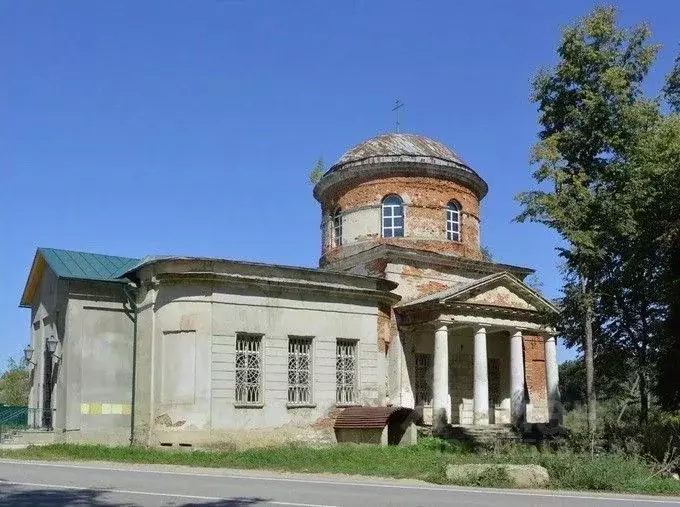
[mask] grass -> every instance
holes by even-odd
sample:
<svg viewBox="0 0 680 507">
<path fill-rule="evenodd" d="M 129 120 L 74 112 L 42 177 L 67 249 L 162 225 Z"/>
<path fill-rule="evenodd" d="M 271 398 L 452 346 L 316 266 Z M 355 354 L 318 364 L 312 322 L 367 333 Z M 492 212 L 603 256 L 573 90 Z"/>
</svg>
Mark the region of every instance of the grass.
<svg viewBox="0 0 680 507">
<path fill-rule="evenodd" d="M 551 479 L 550 487 L 556 489 L 583 490 L 675 495 L 680 495 L 680 481 L 658 476 L 650 464 L 641 459 L 617 454 L 606 454 L 593 456 L 564 451 L 554 452 L 542 451 L 526 446 L 516 446 L 497 452 L 473 452 L 464 446 L 427 438 L 414 447 L 382 447 L 362 445 L 343 445 L 321 448 L 294 446 L 221 452 L 215 451 L 176 451 L 137 447 L 111 447 L 92 445 L 59 444 L 16 450 L 0 451 L 0 458 L 51 460 L 96 460 L 131 463 L 168 464 L 223 468 L 263 469 L 298 472 L 323 472 L 417 479 L 439 483 L 444 481 L 444 469 L 447 464 L 492 463 L 539 464 L 549 471 Z M 504 487 L 508 485 L 505 477 L 484 477 L 475 485 Z"/>
</svg>

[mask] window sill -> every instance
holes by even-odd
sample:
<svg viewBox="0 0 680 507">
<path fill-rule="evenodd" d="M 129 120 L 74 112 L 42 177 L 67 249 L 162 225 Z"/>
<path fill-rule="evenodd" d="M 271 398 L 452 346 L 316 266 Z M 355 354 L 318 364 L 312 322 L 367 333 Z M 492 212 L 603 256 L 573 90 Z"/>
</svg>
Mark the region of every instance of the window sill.
<svg viewBox="0 0 680 507">
<path fill-rule="evenodd" d="M 361 403 L 357 402 L 352 402 L 354 403 L 336 403 L 335 406 L 339 408 L 353 407 L 357 406 L 361 406 Z"/>
<path fill-rule="evenodd" d="M 264 407 L 264 403 L 259 403 L 255 404 L 249 403 L 234 403 L 234 407 L 237 408 L 258 409 L 262 408 Z"/>
<path fill-rule="evenodd" d="M 316 403 L 287 403 L 286 406 L 288 409 L 305 408 L 316 408 Z"/>
</svg>

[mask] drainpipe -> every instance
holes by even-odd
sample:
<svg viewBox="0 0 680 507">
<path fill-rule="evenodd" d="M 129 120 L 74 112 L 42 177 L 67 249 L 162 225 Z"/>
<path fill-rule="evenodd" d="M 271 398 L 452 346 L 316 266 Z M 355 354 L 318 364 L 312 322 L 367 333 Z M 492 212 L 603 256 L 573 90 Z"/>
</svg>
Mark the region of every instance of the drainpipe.
<svg viewBox="0 0 680 507">
<path fill-rule="evenodd" d="M 137 325 L 138 313 L 138 309 L 134 295 L 137 285 L 133 282 L 129 282 L 124 288 L 125 295 L 132 311 L 133 331 L 132 356 L 132 368 L 131 391 L 131 417 L 130 422 L 131 426 L 130 431 L 130 446 L 134 445 L 135 412 L 136 408 L 135 400 L 136 384 L 137 341 L 138 327 Z"/>
</svg>

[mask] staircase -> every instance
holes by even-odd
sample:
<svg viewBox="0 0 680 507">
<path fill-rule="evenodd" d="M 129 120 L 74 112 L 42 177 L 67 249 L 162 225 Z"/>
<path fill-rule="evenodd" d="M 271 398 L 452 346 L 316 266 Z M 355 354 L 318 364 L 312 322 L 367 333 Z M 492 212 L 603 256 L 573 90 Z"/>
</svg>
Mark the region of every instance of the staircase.
<svg viewBox="0 0 680 507">
<path fill-rule="evenodd" d="M 464 442 L 468 442 L 479 445 L 488 446 L 496 444 L 501 444 L 518 443 L 522 441 L 521 435 L 517 433 L 511 425 L 497 424 L 482 426 L 454 425 L 447 425 L 446 429 L 441 437 L 447 439 Z M 433 436 L 432 426 L 424 426 L 419 428 L 419 435 L 426 436 Z"/>
<path fill-rule="evenodd" d="M 54 442 L 54 432 L 47 428 L 30 428 L 29 421 L 31 421 L 31 425 L 38 421 L 43 421 L 42 415 L 46 410 L 50 411 L 50 416 L 53 416 L 54 411 L 50 409 L 41 410 L 29 408 L 24 406 L 0 406 L 0 448 L 22 448 L 31 445 L 46 445 Z"/>
<path fill-rule="evenodd" d="M 25 429 L 19 430 L 15 429 L 3 433 L 0 437 L 0 449 L 14 449 L 25 448 L 31 445 L 48 445 L 54 443 L 54 432 L 48 429 Z"/>
</svg>

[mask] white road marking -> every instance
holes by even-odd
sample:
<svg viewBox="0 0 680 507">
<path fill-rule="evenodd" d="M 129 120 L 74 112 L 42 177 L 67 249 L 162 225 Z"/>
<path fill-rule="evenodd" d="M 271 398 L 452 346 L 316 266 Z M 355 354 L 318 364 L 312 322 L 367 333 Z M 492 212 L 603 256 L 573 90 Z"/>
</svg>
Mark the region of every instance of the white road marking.
<svg viewBox="0 0 680 507">
<path fill-rule="evenodd" d="M 198 495 L 189 495 L 129 490 L 104 488 L 93 488 L 85 486 L 76 486 L 41 483 L 2 481 L 2 484 L 6 484 L 29 487 L 36 487 L 53 489 L 74 490 L 80 490 L 87 489 L 93 491 L 109 493 L 122 494 L 143 495 L 161 497 L 168 497 L 186 499 L 212 501 L 225 501 L 229 498 L 204 496 Z M 338 507 L 333 505 L 298 503 L 274 501 L 267 501 L 263 499 L 264 504 L 282 505 L 300 507 Z"/>
<path fill-rule="evenodd" d="M 452 491 L 457 492 L 496 495 L 506 495 L 551 498 L 570 498 L 584 500 L 594 500 L 618 502 L 643 502 L 674 505 L 680 505 L 680 498 L 656 498 L 642 495 L 627 497 L 616 496 L 604 494 L 600 495 L 585 495 L 577 493 L 563 492 L 548 492 L 496 489 L 475 489 L 466 487 L 413 485 L 365 482 L 337 481 L 309 478 L 296 478 L 261 476 L 251 476 L 247 475 L 173 471 L 169 470 L 149 470 L 133 468 L 119 468 L 100 466 L 93 466 L 0 459 L 0 464 L 9 464 L 26 465 L 46 467 L 94 470 L 128 473 L 145 473 L 163 475 L 191 476 L 261 481 L 300 483 L 305 484 L 309 483 L 329 485 L 397 489 L 403 489 L 433 491 Z M 136 463 L 133 465 L 151 465 L 153 464 Z"/>
</svg>

